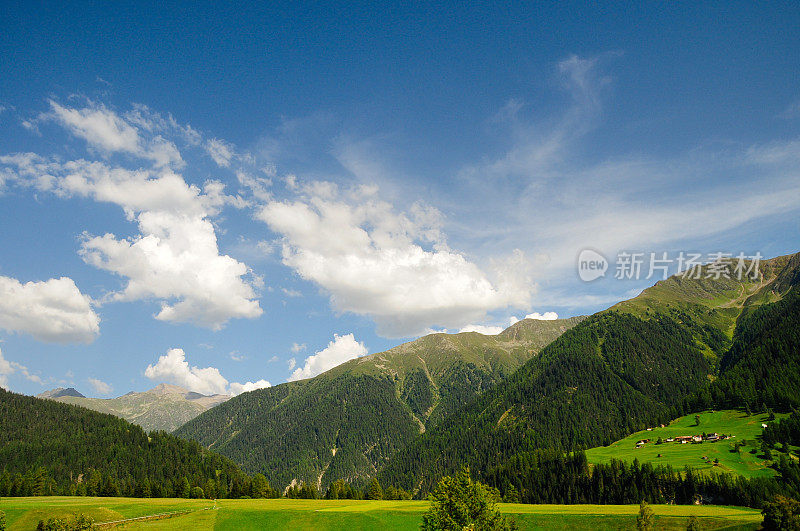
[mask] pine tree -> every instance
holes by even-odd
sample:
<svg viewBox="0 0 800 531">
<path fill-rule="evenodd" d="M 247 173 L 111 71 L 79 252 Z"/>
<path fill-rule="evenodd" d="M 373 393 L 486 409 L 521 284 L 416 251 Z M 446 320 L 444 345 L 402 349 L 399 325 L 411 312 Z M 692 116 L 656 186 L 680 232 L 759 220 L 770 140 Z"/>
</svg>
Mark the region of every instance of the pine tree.
<svg viewBox="0 0 800 531">
<path fill-rule="evenodd" d="M 365 499 L 372 500 L 381 500 L 383 497 L 383 491 L 377 479 L 378 478 L 373 477 L 365 494 Z"/>
<path fill-rule="evenodd" d="M 637 517 L 637 531 L 650 531 L 654 529 L 653 515 L 653 511 L 645 500 L 641 500 L 639 514 Z"/>
<path fill-rule="evenodd" d="M 191 493 L 191 487 L 187 478 L 184 476 L 181 481 L 180 486 L 180 490 L 179 497 L 184 498 L 189 498 Z"/>
</svg>

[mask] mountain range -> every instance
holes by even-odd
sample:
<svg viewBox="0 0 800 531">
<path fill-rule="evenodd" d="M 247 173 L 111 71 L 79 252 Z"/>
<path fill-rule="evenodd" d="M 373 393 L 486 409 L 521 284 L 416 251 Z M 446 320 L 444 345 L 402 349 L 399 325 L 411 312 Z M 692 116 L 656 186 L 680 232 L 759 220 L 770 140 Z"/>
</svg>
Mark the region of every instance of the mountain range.
<svg viewBox="0 0 800 531">
<path fill-rule="evenodd" d="M 314 378 L 243 394 L 198 416 L 176 431 L 177 435 L 194 440 L 233 459 L 249 472 L 263 472 L 273 484 L 284 485 L 299 479 L 323 487 L 338 478 L 361 485 L 373 476 L 424 496 L 438 478 L 467 463 L 480 476 L 522 451 L 544 447 L 569 450 L 606 444 L 644 427 L 663 423 L 691 409 L 726 399 L 733 403 L 743 397 L 730 397 L 730 380 L 738 369 L 741 382 L 752 382 L 754 367 L 733 360 L 755 336 L 742 332 L 767 312 L 782 332 L 792 320 L 800 268 L 800 254 L 761 261 L 759 278 L 736 278 L 734 261 L 723 264 L 723 274 L 715 278 L 708 266 L 658 282 L 638 296 L 592 316 L 553 321 L 522 320 L 494 337 L 473 333 L 430 335 L 379 354 L 353 360 Z M 792 379 L 772 378 L 786 387 L 779 396 L 795 396 L 800 385 Z M 752 399 L 787 407 L 769 400 L 775 386 L 766 393 L 749 383 Z M 763 349 L 762 367 L 775 367 L 770 351 Z M 792 346 L 794 339 L 779 331 L 780 340 Z"/>
<path fill-rule="evenodd" d="M 339 478 L 357 483 L 366 481 L 388 462 L 389 458 L 415 438 L 457 411 L 476 397 L 506 378 L 544 347 L 584 318 L 575 318 L 549 321 L 526 319 L 515 324 L 497 336 L 488 336 L 473 332 L 429 335 L 387 351 L 352 360 L 311 379 L 283 384 L 242 395 L 214 408 L 176 431 L 176 435 L 196 440 L 206 447 L 231 457 L 248 471 L 264 473 L 273 484 L 285 485 L 296 479 L 317 484 L 321 488 Z"/>
<path fill-rule="evenodd" d="M 287 383 L 233 397 L 203 396 L 169 385 L 112 399 L 89 399 L 73 389 L 56 389 L 42 394 L 43 400 L 0 391 L 0 427 L 5 439 L 0 456 L 0 492 L 35 492 L 42 486 L 51 492 L 146 493 L 152 481 L 166 495 L 203 485 L 207 492 L 236 495 L 270 491 L 266 481 L 280 489 L 300 481 L 323 489 L 341 479 L 360 489 L 373 479 L 425 498 L 439 479 L 467 464 L 475 476 L 506 491 L 523 477 L 542 479 L 540 467 L 553 467 L 547 474 L 565 478 L 560 487 L 570 492 L 569 478 L 592 479 L 581 449 L 603 445 L 677 417 L 713 408 L 788 412 L 800 406 L 800 253 L 761 261 L 759 277 L 736 279 L 734 261 L 703 266 L 689 274 L 662 280 L 636 297 L 590 316 L 550 321 L 523 319 L 493 337 L 476 333 L 432 334 L 381 353 L 354 359 L 311 379 Z M 191 406 L 190 419 L 171 434 L 145 431 L 122 420 L 74 405 L 104 410 L 163 430 L 182 423 L 180 416 Z M 745 485 L 743 492 L 764 492 L 785 487 L 767 480 Z M 542 493 L 541 500 L 581 499 L 582 493 Z M 633 466 L 635 470 L 671 480 L 673 471 Z M 96 471 L 97 484 L 90 488 L 75 476 Z M 782 482 L 793 474 L 782 461 L 776 464 Z M 565 473 L 558 468 L 569 462 L 578 468 Z"/>
<path fill-rule="evenodd" d="M 40 393 L 37 397 L 85 407 L 97 411 L 114 415 L 140 426 L 147 431 L 159 430 L 171 432 L 205 411 L 229 399 L 229 395 L 202 395 L 171 384 L 161 384 L 145 392 L 131 392 L 119 397 L 106 399 L 86 397 L 72 388 L 66 389 L 60 388 Z"/>
</svg>

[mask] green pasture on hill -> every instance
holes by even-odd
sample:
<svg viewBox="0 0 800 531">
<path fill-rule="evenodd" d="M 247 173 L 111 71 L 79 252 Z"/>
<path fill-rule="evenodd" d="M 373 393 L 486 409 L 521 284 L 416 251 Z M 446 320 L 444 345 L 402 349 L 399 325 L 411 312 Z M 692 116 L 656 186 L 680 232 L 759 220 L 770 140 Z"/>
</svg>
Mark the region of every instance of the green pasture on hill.
<svg viewBox="0 0 800 531">
<path fill-rule="evenodd" d="M 762 458 L 760 437 L 763 423 L 769 423 L 767 414 L 748 415 L 744 412 L 733 410 L 701 412 L 699 425 L 695 425 L 695 414 L 678 418 L 663 428 L 657 427 L 650 431 L 644 430 L 633 434 L 606 447 L 597 447 L 586 451 L 587 458 L 590 463 L 609 463 L 612 458 L 630 462 L 636 459 L 641 463 L 670 465 L 677 470 L 683 470 L 687 465 L 700 471 L 708 472 L 715 471 L 740 474 L 747 477 L 774 476 L 775 471 L 767 467 L 770 463 Z M 659 437 L 664 439 L 685 435 L 700 435 L 705 432 L 727 434 L 735 437 L 717 442 L 705 442 L 701 444 L 655 443 Z M 735 441 L 747 441 L 738 454 L 731 451 Z M 642 448 L 636 448 L 636 442 L 643 439 L 652 439 Z M 777 420 L 787 415 L 775 415 Z M 714 465 L 714 459 L 719 459 L 719 465 Z M 773 457 L 777 458 L 778 452 L 773 452 Z M 757 453 L 750 453 L 754 448 Z"/>
<path fill-rule="evenodd" d="M 34 529 L 40 519 L 83 513 L 100 523 L 180 511 L 189 511 L 169 518 L 127 522 L 116 525 L 114 529 L 213 530 L 279 529 L 342 530 L 416 530 L 429 503 L 417 501 L 292 500 L 288 499 L 228 500 L 209 501 L 205 500 L 106 498 L 55 497 L 0 498 L 0 510 L 6 511 L 10 531 Z M 501 511 L 515 519 L 520 529 L 634 529 L 638 505 L 542 505 L 500 504 Z M 741 507 L 653 505 L 658 529 L 685 529 L 687 518 L 692 514 L 699 518 L 703 529 L 757 529 L 761 519 L 759 511 Z"/>
</svg>

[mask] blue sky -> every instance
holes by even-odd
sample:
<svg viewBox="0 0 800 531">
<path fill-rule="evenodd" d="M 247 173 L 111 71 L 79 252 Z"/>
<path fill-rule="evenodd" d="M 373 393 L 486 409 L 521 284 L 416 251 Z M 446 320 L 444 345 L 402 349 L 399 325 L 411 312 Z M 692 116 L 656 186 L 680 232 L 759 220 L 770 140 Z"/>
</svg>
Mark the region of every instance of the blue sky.
<svg viewBox="0 0 800 531">
<path fill-rule="evenodd" d="M 613 279 L 614 257 L 621 251 L 756 254 L 774 256 L 798 251 L 800 196 L 800 10 L 795 3 L 727 3 L 722 6 L 607 6 L 474 3 L 470 7 L 414 4 L 181 4 L 136 2 L 130 4 L 0 5 L 0 247 L 0 384 L 26 394 L 68 384 L 91 396 L 115 396 L 167 381 L 205 392 L 232 393 L 313 375 L 349 358 L 379 351 L 432 330 L 494 332 L 527 315 L 555 312 L 561 317 L 589 313 L 636 294 L 654 279 Z M 589 284 L 577 278 L 575 259 L 583 248 L 597 249 L 612 261 L 610 274 Z"/>
</svg>

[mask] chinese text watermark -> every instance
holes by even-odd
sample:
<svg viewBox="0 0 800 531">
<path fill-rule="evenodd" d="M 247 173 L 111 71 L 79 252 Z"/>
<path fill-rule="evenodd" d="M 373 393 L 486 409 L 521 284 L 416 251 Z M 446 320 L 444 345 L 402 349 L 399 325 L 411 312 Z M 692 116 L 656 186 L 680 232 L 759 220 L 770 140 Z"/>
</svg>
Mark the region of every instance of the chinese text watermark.
<svg viewBox="0 0 800 531">
<path fill-rule="evenodd" d="M 696 279 L 716 279 L 757 280 L 761 278 L 760 263 L 763 258 L 759 251 L 753 255 L 718 252 L 711 253 L 677 252 L 678 253 L 620 251 L 613 266 L 614 278 L 619 280 L 666 279 L 672 274 L 676 274 L 683 278 Z M 584 249 L 579 253 L 577 262 L 578 274 L 582 281 L 590 282 L 604 276 L 611 266 L 608 260 L 599 252 L 593 249 Z"/>
</svg>

